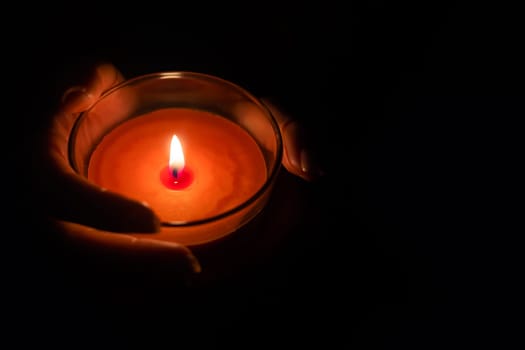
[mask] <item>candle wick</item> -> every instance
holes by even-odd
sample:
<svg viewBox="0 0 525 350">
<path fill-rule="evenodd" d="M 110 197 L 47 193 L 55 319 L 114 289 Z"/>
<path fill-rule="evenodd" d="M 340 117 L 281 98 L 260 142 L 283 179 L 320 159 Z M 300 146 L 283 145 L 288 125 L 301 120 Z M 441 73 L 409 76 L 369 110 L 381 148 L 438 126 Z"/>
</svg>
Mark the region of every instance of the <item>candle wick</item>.
<svg viewBox="0 0 525 350">
<path fill-rule="evenodd" d="M 172 171 L 172 173 L 173 177 L 177 179 L 179 174 L 178 170 L 177 168 L 173 168 Z"/>
</svg>

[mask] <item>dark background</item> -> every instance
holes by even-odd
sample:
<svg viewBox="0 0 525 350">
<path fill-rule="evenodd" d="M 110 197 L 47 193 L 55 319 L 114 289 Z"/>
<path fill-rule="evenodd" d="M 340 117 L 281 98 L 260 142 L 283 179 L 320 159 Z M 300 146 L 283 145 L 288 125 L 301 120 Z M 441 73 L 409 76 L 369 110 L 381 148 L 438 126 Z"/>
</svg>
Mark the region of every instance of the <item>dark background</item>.
<svg viewBox="0 0 525 350">
<path fill-rule="evenodd" d="M 3 29 L 6 88 L 12 95 L 5 101 L 14 117 L 5 116 L 6 164 L 16 163 L 15 186 L 6 189 L 16 205 L 15 223 L 5 232 L 15 243 L 6 245 L 7 269 L 5 284 L 9 328 L 3 328 L 17 343 L 72 347 L 160 348 L 160 344 L 213 348 L 253 348 L 295 347 L 377 349 L 509 348 L 519 340 L 518 305 L 521 255 L 518 240 L 522 228 L 518 220 L 518 172 L 522 159 L 520 122 L 524 115 L 523 87 L 522 22 L 518 8 L 501 2 L 419 1 L 386 2 L 378 0 L 294 5 L 259 3 L 197 5 L 140 3 L 111 7 L 101 4 L 37 5 L 3 13 L 14 20 Z M 101 60 L 112 61 L 129 77 L 159 70 L 192 70 L 214 74 L 241 84 L 257 95 L 270 95 L 314 133 L 328 175 L 320 182 L 302 186 L 308 199 L 294 238 L 259 268 L 211 288 L 175 293 L 172 299 L 153 287 L 144 285 L 142 297 L 120 303 L 113 293 L 128 293 L 117 281 L 110 281 L 107 300 L 91 293 L 109 281 L 90 276 L 89 267 L 68 267 L 68 257 L 58 256 L 43 241 L 37 222 L 27 222 L 26 204 L 16 200 L 35 174 L 26 174 L 19 150 L 27 151 L 33 132 L 38 132 L 65 88 L 77 80 L 91 62 Z"/>
</svg>

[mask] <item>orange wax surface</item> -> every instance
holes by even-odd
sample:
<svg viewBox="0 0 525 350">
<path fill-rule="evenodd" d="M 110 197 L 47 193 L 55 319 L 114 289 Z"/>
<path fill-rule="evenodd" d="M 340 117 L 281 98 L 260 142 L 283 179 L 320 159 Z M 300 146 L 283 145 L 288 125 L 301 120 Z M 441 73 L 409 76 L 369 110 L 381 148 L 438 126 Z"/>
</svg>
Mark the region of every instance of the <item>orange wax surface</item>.
<svg viewBox="0 0 525 350">
<path fill-rule="evenodd" d="M 265 162 L 260 149 L 251 136 L 239 126 L 226 119 L 205 111 L 182 108 L 168 108 L 148 113 L 125 122 L 106 135 L 93 153 L 89 164 L 88 177 L 94 183 L 109 190 L 149 204 L 163 222 L 174 221 L 180 222 L 204 219 L 220 214 L 243 203 L 262 187 L 267 177 Z M 185 166 L 192 174 L 192 182 L 186 188 L 175 190 L 167 188 L 161 181 L 161 171 L 165 170 L 169 162 L 170 140 L 175 133 L 180 140 L 185 158 Z"/>
</svg>

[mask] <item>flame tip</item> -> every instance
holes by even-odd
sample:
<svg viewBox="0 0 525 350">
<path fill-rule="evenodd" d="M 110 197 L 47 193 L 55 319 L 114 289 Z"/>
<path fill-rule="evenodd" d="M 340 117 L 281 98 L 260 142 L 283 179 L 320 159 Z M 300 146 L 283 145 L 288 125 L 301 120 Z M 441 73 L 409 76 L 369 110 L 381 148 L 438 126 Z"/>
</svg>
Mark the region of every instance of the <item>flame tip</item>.
<svg viewBox="0 0 525 350">
<path fill-rule="evenodd" d="M 170 145 L 169 167 L 175 177 L 177 173 L 181 171 L 184 167 L 185 163 L 184 155 L 181 143 L 177 135 L 173 134 Z"/>
</svg>

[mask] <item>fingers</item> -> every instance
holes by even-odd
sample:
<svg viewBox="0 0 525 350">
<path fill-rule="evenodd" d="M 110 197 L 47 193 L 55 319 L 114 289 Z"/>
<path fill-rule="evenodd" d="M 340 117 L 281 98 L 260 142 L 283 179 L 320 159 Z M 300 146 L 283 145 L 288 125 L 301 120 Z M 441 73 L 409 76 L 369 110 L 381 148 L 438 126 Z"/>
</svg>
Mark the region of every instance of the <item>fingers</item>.
<svg viewBox="0 0 525 350">
<path fill-rule="evenodd" d="M 111 63 L 102 63 L 95 66 L 92 71 L 88 76 L 87 80 L 66 90 L 62 96 L 62 103 L 57 112 L 55 118 L 64 128 L 70 130 L 78 114 L 87 109 L 106 91 L 124 80 L 122 73 Z"/>
<path fill-rule="evenodd" d="M 66 170 L 56 174 L 56 169 L 52 169 L 50 178 L 43 180 L 47 181 L 41 185 L 43 193 L 39 194 L 45 199 L 48 212 L 53 216 L 61 219 L 75 222 L 103 230 L 115 232 L 129 232 L 152 233 L 160 231 L 160 221 L 151 208 L 144 203 L 108 191 L 93 184 L 82 177 Z"/>
<path fill-rule="evenodd" d="M 268 108 L 276 119 L 280 129 L 283 140 L 283 146 L 284 150 L 283 157 L 283 166 L 290 172 L 310 182 L 323 175 L 324 173 L 315 157 L 310 145 L 311 141 L 305 131 L 298 122 L 285 113 L 274 103 L 267 98 L 263 98 L 262 101 Z"/>
<path fill-rule="evenodd" d="M 38 158 L 34 162 L 35 185 L 38 192 L 37 201 L 41 201 L 50 214 L 58 218 L 79 223 L 114 232 L 157 232 L 160 227 L 159 220 L 151 208 L 137 200 L 133 200 L 114 193 L 109 192 L 91 183 L 85 178 L 76 173 L 69 162 L 69 137 L 74 124 L 80 113 L 88 108 L 108 89 L 123 81 L 123 77 L 119 70 L 111 64 L 104 63 L 96 66 L 86 81 L 81 84 L 70 88 L 64 93 L 63 102 L 54 116 L 53 120 L 42 141 L 35 149 Z M 85 144 L 89 144 L 91 135 L 99 134 L 101 125 L 105 125 L 102 121 L 92 117 L 92 124 L 86 124 L 77 138 L 78 142 Z M 123 99 L 112 99 L 113 103 L 108 106 L 117 110 L 128 101 Z M 99 118 L 111 119 L 117 114 L 108 108 Z"/>
<path fill-rule="evenodd" d="M 135 262 L 146 261 L 150 263 L 155 262 L 159 264 L 159 268 L 170 270 L 174 270 L 185 273 L 198 273 L 202 270 L 200 264 L 189 248 L 179 244 L 152 239 L 137 238 L 130 234 L 119 234 L 96 229 L 75 223 L 58 220 L 52 220 L 51 224 L 55 231 L 75 247 L 110 259 L 122 261 Z"/>
<path fill-rule="evenodd" d="M 103 92 L 122 81 L 124 79 L 121 73 L 114 65 L 107 63 L 96 65 L 85 81 L 78 85 L 72 86 L 64 92 L 61 103 L 56 112 L 53 116 L 47 132 L 43 139 L 46 144 L 42 145 L 45 150 L 49 149 L 57 151 L 60 155 L 59 161 L 67 160 L 67 156 L 68 139 L 74 124 L 79 114 L 89 108 L 100 96 Z"/>
</svg>

